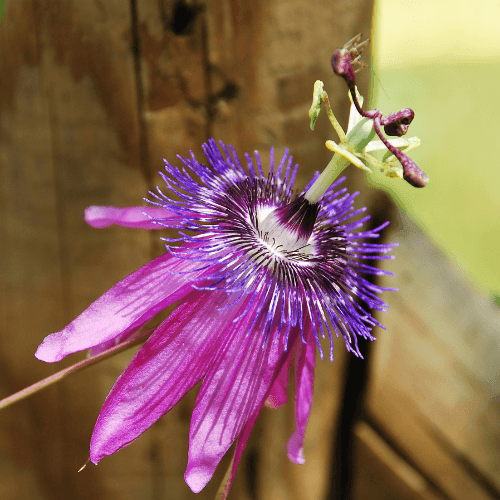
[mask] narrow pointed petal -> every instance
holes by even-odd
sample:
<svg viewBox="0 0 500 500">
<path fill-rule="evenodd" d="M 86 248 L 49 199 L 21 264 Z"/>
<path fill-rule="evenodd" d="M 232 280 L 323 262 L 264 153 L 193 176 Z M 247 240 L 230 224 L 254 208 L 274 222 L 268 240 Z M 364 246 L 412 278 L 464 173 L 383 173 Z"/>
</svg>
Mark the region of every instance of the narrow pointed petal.
<svg viewBox="0 0 500 500">
<path fill-rule="evenodd" d="M 287 442 L 287 451 L 289 459 L 293 462 L 299 464 L 303 464 L 305 460 L 303 452 L 303 442 L 312 404 L 316 348 L 316 344 L 311 326 L 309 325 L 305 336 L 307 344 L 299 342 L 295 361 L 295 413 L 296 429 Z"/>
<path fill-rule="evenodd" d="M 180 219 L 180 217 L 167 209 L 159 207 L 138 206 L 130 207 L 96 206 L 91 206 L 85 209 L 85 221 L 91 226 L 95 228 L 105 228 L 115 224 L 120 226 L 134 228 L 154 230 L 164 229 L 166 227 L 159 223 L 162 219 L 171 221 L 175 219 Z"/>
<path fill-rule="evenodd" d="M 42 361 L 55 362 L 72 353 L 98 346 L 128 332 L 134 332 L 160 311 L 179 300 L 192 290 L 191 282 L 186 279 L 185 275 L 171 273 L 196 269 L 199 263 L 174 258 L 167 253 L 150 262 L 125 278 L 106 292 L 60 332 L 47 336 L 34 355 Z M 201 275 L 200 270 L 189 274 L 190 278 Z"/>
<path fill-rule="evenodd" d="M 265 405 L 271 408 L 276 409 L 286 404 L 288 397 L 287 391 L 289 383 L 289 375 L 292 358 L 292 356 L 288 356 L 285 364 L 284 364 L 271 388 L 271 390 L 268 396 Z"/>
<path fill-rule="evenodd" d="M 185 475 L 186 482 L 194 492 L 199 492 L 211 478 L 220 460 L 254 414 L 260 412 L 275 380 L 287 358 L 291 355 L 298 331 L 294 328 L 290 334 L 288 350 L 284 352 L 284 339 L 281 335 L 278 342 L 272 342 L 279 324 L 279 319 L 271 330 L 268 340 L 263 348 L 262 325 L 258 325 L 250 334 L 245 335 L 248 322 L 252 321 L 254 315 L 251 310 L 242 323 L 227 340 L 227 344 L 223 346 L 204 380 L 197 399 L 191 422 L 188 464 Z"/>
<path fill-rule="evenodd" d="M 227 294 L 223 292 L 206 292 L 192 291 L 175 310 L 157 329 L 135 356 L 127 368 L 118 379 L 108 396 L 100 412 L 91 441 L 90 454 L 91 461 L 96 464 L 105 456 L 109 455 L 129 444 L 167 412 L 204 376 L 212 362 L 213 354 L 224 341 L 224 337 L 237 312 L 236 308 L 219 312 L 215 311 L 227 301 Z"/>
</svg>

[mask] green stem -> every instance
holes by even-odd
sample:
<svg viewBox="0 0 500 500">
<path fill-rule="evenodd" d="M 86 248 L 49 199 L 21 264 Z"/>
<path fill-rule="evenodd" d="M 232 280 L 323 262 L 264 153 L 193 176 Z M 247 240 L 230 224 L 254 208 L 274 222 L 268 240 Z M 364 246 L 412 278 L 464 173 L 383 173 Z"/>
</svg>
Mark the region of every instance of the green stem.
<svg viewBox="0 0 500 500">
<path fill-rule="evenodd" d="M 306 193 L 304 197 L 312 204 L 318 203 L 320 199 L 328 188 L 350 163 L 347 159 L 338 154 L 334 154 L 331 160 L 315 182 L 313 184 Z"/>
<path fill-rule="evenodd" d="M 304 197 L 312 204 L 318 203 L 320 199 L 329 187 L 338 177 L 343 170 L 350 164 L 349 160 L 340 154 L 335 153 L 332 158 L 322 173 L 306 193 Z M 350 132 L 341 144 L 348 147 L 349 153 L 361 153 L 368 144 L 374 138 L 375 134 L 372 119 L 362 118 Z"/>
</svg>

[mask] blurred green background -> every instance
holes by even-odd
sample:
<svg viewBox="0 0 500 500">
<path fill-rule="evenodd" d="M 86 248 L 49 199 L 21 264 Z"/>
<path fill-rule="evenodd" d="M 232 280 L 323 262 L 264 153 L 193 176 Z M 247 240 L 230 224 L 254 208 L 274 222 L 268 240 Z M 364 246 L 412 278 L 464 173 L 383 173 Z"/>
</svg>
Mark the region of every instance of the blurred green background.
<svg viewBox="0 0 500 500">
<path fill-rule="evenodd" d="M 408 136 L 419 136 L 423 144 L 410 155 L 431 178 L 429 185 L 423 189 L 415 189 L 403 182 L 376 175 L 373 179 L 374 184 L 390 191 L 402 208 L 406 209 L 431 237 L 461 268 L 473 283 L 497 298 L 500 293 L 500 166 L 494 149 L 500 133 L 500 121 L 492 119 L 500 112 L 497 87 L 500 76 L 500 0 L 484 0 L 477 2 L 466 0 L 376 0 L 372 38 L 374 56 L 371 76 L 373 84 L 372 105 L 387 113 L 409 106 L 417 113 Z M 0 0 L 0 20 L 4 10 L 5 0 Z"/>
<path fill-rule="evenodd" d="M 423 144 L 409 154 L 430 177 L 430 183 L 423 189 L 415 189 L 403 182 L 376 175 L 375 184 L 389 190 L 401 206 L 406 209 L 439 247 L 460 266 L 474 284 L 493 295 L 500 293 L 500 164 L 495 149 L 500 133 L 500 122 L 493 118 L 499 114 L 498 88 L 500 75 L 500 1 L 484 0 L 477 2 L 458 0 L 451 2 L 444 0 L 376 0 L 372 38 L 374 57 L 371 76 L 373 84 L 372 105 L 387 113 L 409 106 L 417 113 L 408 135 L 421 137 Z"/>
</svg>

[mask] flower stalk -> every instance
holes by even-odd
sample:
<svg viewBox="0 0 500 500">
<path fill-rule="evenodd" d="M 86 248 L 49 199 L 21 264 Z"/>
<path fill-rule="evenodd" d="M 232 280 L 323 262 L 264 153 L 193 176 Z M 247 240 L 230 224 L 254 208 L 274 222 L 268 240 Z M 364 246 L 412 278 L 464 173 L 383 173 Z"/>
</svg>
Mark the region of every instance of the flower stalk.
<svg viewBox="0 0 500 500">
<path fill-rule="evenodd" d="M 0 410 L 29 397 L 46 388 L 47 388 L 71 375 L 111 357 L 121 352 L 140 344 L 144 343 L 153 330 L 147 330 L 130 339 L 124 341 L 113 346 L 94 356 L 89 356 L 85 359 L 78 362 L 43 379 L 1 400 L 0 401 Z"/>
</svg>

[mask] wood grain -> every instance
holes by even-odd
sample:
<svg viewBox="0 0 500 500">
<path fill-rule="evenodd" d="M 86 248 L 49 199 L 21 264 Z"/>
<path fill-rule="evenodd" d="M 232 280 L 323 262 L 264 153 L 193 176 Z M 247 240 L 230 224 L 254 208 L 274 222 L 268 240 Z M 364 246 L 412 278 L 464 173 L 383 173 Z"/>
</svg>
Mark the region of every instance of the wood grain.
<svg viewBox="0 0 500 500">
<path fill-rule="evenodd" d="M 357 453 L 357 479 L 352 499 L 369 500 L 386 499 L 429 500 L 444 500 L 443 496 L 436 491 L 431 484 L 387 443 L 381 437 L 371 426 L 364 422 L 359 422 L 356 427 L 356 440 L 355 444 Z"/>
</svg>

